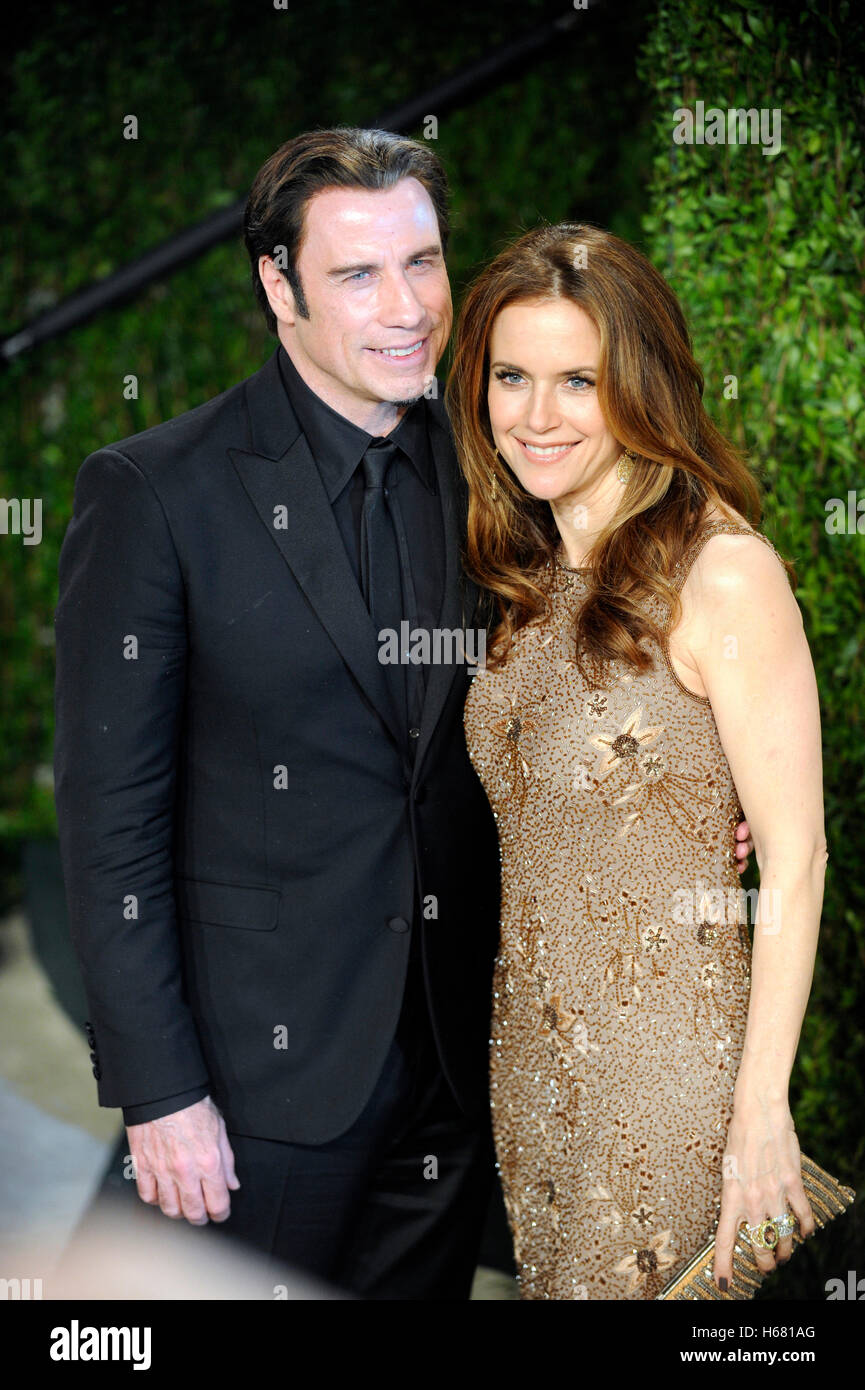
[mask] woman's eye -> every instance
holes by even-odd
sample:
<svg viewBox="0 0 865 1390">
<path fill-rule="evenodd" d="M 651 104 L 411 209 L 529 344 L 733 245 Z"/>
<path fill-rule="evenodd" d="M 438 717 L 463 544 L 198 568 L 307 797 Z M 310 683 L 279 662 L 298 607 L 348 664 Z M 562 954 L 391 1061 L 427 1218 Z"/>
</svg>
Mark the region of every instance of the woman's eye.
<svg viewBox="0 0 865 1390">
<path fill-rule="evenodd" d="M 580 391 L 594 387 L 594 380 L 578 374 L 567 379 L 568 386 L 572 389 Z M 524 379 L 519 372 L 500 369 L 495 372 L 495 378 L 508 384 L 520 384 Z"/>
</svg>

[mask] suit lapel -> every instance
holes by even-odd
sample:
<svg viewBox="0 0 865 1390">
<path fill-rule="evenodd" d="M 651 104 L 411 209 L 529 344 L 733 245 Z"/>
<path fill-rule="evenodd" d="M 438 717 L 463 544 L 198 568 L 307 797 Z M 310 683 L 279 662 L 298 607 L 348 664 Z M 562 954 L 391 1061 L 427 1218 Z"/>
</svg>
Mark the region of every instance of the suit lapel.
<svg viewBox="0 0 865 1390">
<path fill-rule="evenodd" d="M 260 519 L 358 683 L 400 747 L 404 739 L 384 668 L 378 660 L 377 633 L 356 581 L 316 463 L 298 423 L 279 372 L 277 349 L 265 365 L 245 382 L 249 429 L 248 446 L 228 448 L 231 462 Z M 440 629 L 466 629 L 474 617 L 479 590 L 462 572 L 461 553 L 465 522 L 464 492 L 444 407 L 434 400 L 429 405 L 430 437 L 442 510 L 445 547 L 445 585 L 438 625 Z M 430 665 L 414 767 L 416 778 L 459 667 L 442 663 Z"/>
<path fill-rule="evenodd" d="M 367 698 L 379 713 L 396 742 L 401 745 L 400 726 L 383 667 L 378 660 L 377 632 L 359 589 L 317 467 L 286 395 L 275 353 L 264 367 L 245 383 L 252 448 L 228 448 L 229 457 L 261 521 Z"/>
<path fill-rule="evenodd" d="M 461 555 L 464 527 L 464 512 L 458 465 L 444 408 L 436 400 L 429 404 L 430 437 L 442 510 L 445 546 L 445 572 L 444 595 L 438 622 L 439 629 L 465 629 L 473 616 L 478 594 L 477 587 L 462 572 Z M 430 665 L 415 761 L 415 778 L 420 769 L 457 672 L 461 667 L 440 663 Z"/>
</svg>

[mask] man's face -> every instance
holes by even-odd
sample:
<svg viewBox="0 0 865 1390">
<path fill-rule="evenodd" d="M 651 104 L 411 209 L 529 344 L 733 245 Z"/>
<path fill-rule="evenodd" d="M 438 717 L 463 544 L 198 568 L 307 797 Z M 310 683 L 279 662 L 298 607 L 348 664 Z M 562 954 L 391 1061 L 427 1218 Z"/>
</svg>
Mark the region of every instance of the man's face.
<svg viewBox="0 0 865 1390">
<path fill-rule="evenodd" d="M 405 178 L 389 190 L 327 188 L 314 195 L 305 209 L 305 230 L 297 267 L 310 318 L 299 317 L 288 284 L 266 257 L 258 264 L 277 320 L 280 339 L 306 383 L 335 409 L 361 425 L 381 417 L 381 403 L 402 403 L 421 397 L 446 346 L 452 323 L 451 295 L 434 207 L 425 189 L 415 178 Z"/>
</svg>

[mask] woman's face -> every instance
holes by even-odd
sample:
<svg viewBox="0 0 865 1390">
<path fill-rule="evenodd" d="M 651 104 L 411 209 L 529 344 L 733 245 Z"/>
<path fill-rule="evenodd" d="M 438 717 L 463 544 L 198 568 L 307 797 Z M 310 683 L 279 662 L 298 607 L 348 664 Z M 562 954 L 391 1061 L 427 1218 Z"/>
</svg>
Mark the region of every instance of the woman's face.
<svg viewBox="0 0 865 1390">
<path fill-rule="evenodd" d="M 536 498 L 553 502 L 575 492 L 593 488 L 612 469 L 623 451 L 606 424 L 595 393 L 600 342 L 598 331 L 585 312 L 565 298 L 551 301 L 526 301 L 507 306 L 495 318 L 489 340 L 490 370 L 488 385 L 488 408 L 495 445 L 524 488 Z"/>
</svg>

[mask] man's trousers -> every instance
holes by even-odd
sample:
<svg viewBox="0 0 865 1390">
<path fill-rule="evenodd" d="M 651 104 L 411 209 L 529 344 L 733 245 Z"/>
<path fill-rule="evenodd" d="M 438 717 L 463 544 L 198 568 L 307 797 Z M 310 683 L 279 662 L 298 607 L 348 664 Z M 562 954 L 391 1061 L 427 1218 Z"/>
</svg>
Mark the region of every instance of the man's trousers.
<svg viewBox="0 0 865 1390">
<path fill-rule="evenodd" d="M 365 1299 L 456 1300 L 468 1299 L 495 1172 L 490 1123 L 471 1125 L 461 1113 L 440 1067 L 425 1003 L 415 985 L 410 983 L 400 1024 L 372 1096 L 357 1121 L 344 1134 L 323 1145 L 309 1146 L 229 1134 L 240 1189 L 231 1193 L 231 1216 L 213 1230 L 224 1231 L 301 1274 L 310 1273 L 337 1289 Z"/>
</svg>

